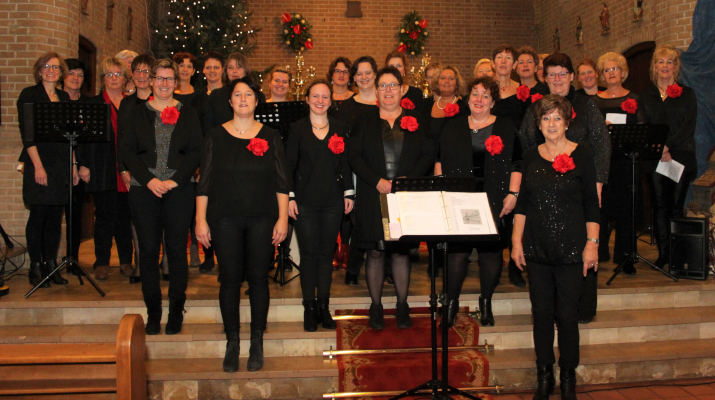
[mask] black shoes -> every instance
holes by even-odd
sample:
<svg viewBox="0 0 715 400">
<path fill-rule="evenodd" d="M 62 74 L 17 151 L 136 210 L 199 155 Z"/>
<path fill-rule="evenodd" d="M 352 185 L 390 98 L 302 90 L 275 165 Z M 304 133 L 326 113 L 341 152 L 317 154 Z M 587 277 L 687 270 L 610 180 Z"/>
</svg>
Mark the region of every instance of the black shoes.
<svg viewBox="0 0 715 400">
<path fill-rule="evenodd" d="M 317 299 L 318 314 L 318 318 L 320 321 L 322 327 L 326 329 L 337 329 L 337 323 L 333 319 L 330 313 L 329 306 L 329 299 Z"/>
<path fill-rule="evenodd" d="M 526 287 L 526 282 L 522 275 L 522 271 L 518 269 L 518 268 L 512 259 L 508 264 L 508 269 L 509 279 L 512 284 L 517 287 Z"/>
<path fill-rule="evenodd" d="M 170 302 L 168 320 L 165 329 L 165 335 L 174 335 L 180 333 L 182 329 L 184 308 L 184 301 Z"/>
<path fill-rule="evenodd" d="M 261 369 L 264 364 L 263 349 L 263 330 L 252 330 L 250 342 L 249 357 L 247 364 L 247 371 L 257 371 Z"/>
<path fill-rule="evenodd" d="M 348 272 L 346 272 L 345 277 L 345 284 L 348 285 L 357 285 L 358 283 L 358 276 L 359 275 Z"/>
<path fill-rule="evenodd" d="M 412 322 L 409 313 L 409 306 L 407 302 L 401 303 L 398 302 L 396 305 L 396 311 L 397 327 L 401 329 L 406 329 L 412 326 Z"/>
<path fill-rule="evenodd" d="M 42 263 L 38 262 L 30 263 L 30 269 L 28 274 L 29 278 L 29 283 L 34 287 L 38 285 L 44 278 L 42 270 Z M 49 288 L 50 284 L 49 279 L 40 287 L 45 288 Z"/>
<path fill-rule="evenodd" d="M 382 304 L 371 304 L 369 311 L 369 325 L 372 329 L 376 330 L 380 330 L 384 329 L 384 310 Z"/>
<path fill-rule="evenodd" d="M 577 400 L 576 391 L 576 374 L 575 369 L 571 368 L 572 369 L 561 368 L 560 375 L 561 385 L 560 383 L 561 393 L 561 400 Z"/>
<path fill-rule="evenodd" d="M 636 275 L 636 270 L 634 266 L 632 261 L 628 261 L 623 265 L 622 270 L 623 273 L 631 276 Z"/>
<path fill-rule="evenodd" d="M 480 296 L 479 299 L 479 306 L 481 315 L 480 322 L 482 326 L 494 326 L 495 322 L 494 317 L 492 311 L 491 299 L 487 299 Z"/>
<path fill-rule="evenodd" d="M 459 309 L 459 300 L 457 299 L 450 299 L 452 300 L 448 300 L 446 307 L 447 307 L 447 319 L 448 327 L 451 327 L 450 328 L 454 325 Z"/>
<path fill-rule="evenodd" d="M 303 303 L 304 309 L 304 322 L 303 326 L 305 331 L 309 332 L 313 332 L 317 331 L 318 325 L 318 312 L 317 307 L 316 300 L 305 301 L 304 299 Z"/>
<path fill-rule="evenodd" d="M 199 268 L 199 272 L 203 274 L 211 272 L 214 268 L 215 267 L 215 263 L 212 255 L 210 258 L 207 255 L 204 261 L 204 262 L 200 264 Z"/>
<path fill-rule="evenodd" d="M 160 323 L 161 317 L 161 311 L 157 314 L 148 314 L 147 323 L 146 321 L 145 331 L 146 335 L 158 335 L 161 331 L 161 327 Z"/>
<path fill-rule="evenodd" d="M 66 285 L 68 284 L 68 280 L 62 277 L 59 269 L 51 278 L 52 283 L 60 285 Z M 47 273 L 48 274 L 50 274 L 56 267 L 57 269 L 57 265 L 55 260 L 51 260 L 47 262 L 45 262 Z"/>
<path fill-rule="evenodd" d="M 240 348 L 239 332 L 238 331 L 234 332 L 226 332 L 227 342 L 226 351 L 223 363 L 223 368 L 224 372 L 237 372 L 238 368 Z"/>
<path fill-rule="evenodd" d="M 548 400 L 550 395 L 553 394 L 555 385 L 555 380 L 553 368 L 553 365 L 537 365 L 537 390 L 533 400 Z"/>
</svg>

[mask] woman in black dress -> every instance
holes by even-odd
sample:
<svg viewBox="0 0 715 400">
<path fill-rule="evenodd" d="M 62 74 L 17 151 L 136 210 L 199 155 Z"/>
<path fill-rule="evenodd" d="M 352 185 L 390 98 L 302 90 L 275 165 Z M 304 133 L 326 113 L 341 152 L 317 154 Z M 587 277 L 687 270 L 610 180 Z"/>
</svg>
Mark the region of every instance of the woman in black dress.
<svg viewBox="0 0 715 400">
<path fill-rule="evenodd" d="M 327 114 L 332 98 L 330 84 L 323 80 L 315 80 L 306 90 L 306 100 L 310 109 L 310 115 L 292 124 L 286 149 L 287 173 L 295 181 L 289 204 L 289 216 L 294 219 L 301 251 L 301 283 L 304 311 L 304 330 L 311 332 L 316 331 L 319 322 L 325 329 L 335 329 L 337 325 L 330 316 L 329 303 L 332 274 L 332 257 L 336 238 L 344 215 L 350 213 L 353 207 L 354 191 L 351 171 L 348 164 L 348 155 L 345 151 L 345 124 Z"/>
<path fill-rule="evenodd" d="M 640 94 L 646 122 L 652 124 L 668 124 L 669 132 L 660 162 L 676 161 L 685 166 L 684 171 L 678 183 L 660 174 L 654 172 L 657 166 L 657 162 L 648 162 L 644 163 L 651 190 L 651 199 L 655 214 L 655 228 L 659 254 L 656 264 L 661 267 L 669 263 L 669 219 L 683 216 L 685 199 L 689 187 L 697 173 L 694 136 L 697 117 L 697 101 L 694 90 L 677 82 L 680 75 L 680 53 L 673 45 L 661 45 L 655 49 L 651 62 L 650 76 L 653 83 Z"/>
<path fill-rule="evenodd" d="M 343 101 L 335 116 L 346 124 L 349 132 L 362 114 L 368 111 L 373 111 L 377 103 L 377 98 L 375 86 L 375 77 L 378 69 L 375 60 L 370 56 L 362 56 L 355 60 L 350 70 L 350 81 L 355 83 L 358 89 L 357 94 Z"/>
<path fill-rule="evenodd" d="M 380 106 L 363 114 L 352 130 L 348 148 L 351 166 L 357 176 L 356 223 L 356 245 L 368 251 L 366 266 L 367 282 L 372 302 L 370 309 L 370 327 L 374 329 L 384 329 L 383 307 L 381 302 L 386 256 L 390 255 L 397 299 L 397 327 L 406 328 L 411 325 L 407 300 L 410 274 L 409 247 L 398 243 L 384 241 L 379 198 L 380 193 L 390 193 L 394 178 L 426 176 L 433 167 L 434 155 L 434 145 L 427 132 L 426 121 L 418 112 L 400 108 L 402 76 L 398 70 L 392 67 L 385 67 L 378 72 L 374 81 Z"/>
<path fill-rule="evenodd" d="M 239 309 L 241 281 L 244 273 L 250 287 L 251 337 L 247 370 L 258 371 L 263 367 L 263 333 L 266 328 L 270 296 L 268 282 L 268 271 L 275 247 L 285 239 L 288 227 L 288 208 L 290 183 L 286 171 L 282 138 L 279 133 L 254 119 L 254 110 L 258 103 L 259 88 L 251 79 L 244 78 L 233 81 L 226 87 L 230 95 L 223 99 L 231 104 L 234 115 L 232 119 L 206 133 L 201 164 L 201 177 L 197 188 L 196 207 L 196 236 L 205 247 L 213 245 L 221 268 L 221 277 L 219 299 L 227 340 L 223 369 L 227 372 L 236 372 L 238 368 L 239 344 Z"/>
<path fill-rule="evenodd" d="M 499 83 L 500 91 L 500 99 L 496 103 L 492 111 L 493 115 L 510 119 L 515 126 L 520 126 L 522 120 L 527 108 L 531 104 L 530 95 L 524 96 L 517 96 L 518 89 L 521 84 L 511 79 L 511 74 L 515 70 L 517 57 L 517 52 L 515 48 L 508 44 L 502 44 L 493 51 L 493 59 L 496 69 L 494 79 Z"/>
<path fill-rule="evenodd" d="M 487 192 L 494 220 L 501 229 L 505 225 L 498 222 L 512 212 L 516 204 L 521 180 L 521 150 L 517 139 L 516 128 L 509 119 L 491 115 L 491 110 L 500 94 L 498 83 L 488 76 L 474 80 L 470 85 L 471 90 L 468 100 L 469 114 L 451 120 L 446 126 L 438 147 L 438 155 L 435 166 L 435 175 L 454 176 L 473 176 L 477 178 L 476 192 Z M 491 299 L 502 272 L 504 244 L 499 242 L 493 243 L 468 243 L 450 246 L 448 258 L 448 325 L 453 326 L 459 307 L 459 297 L 464 280 L 467 274 L 468 257 L 476 246 L 479 256 L 481 292 L 479 300 L 482 326 L 494 326 L 494 320 L 491 304 Z"/>
<path fill-rule="evenodd" d="M 538 388 L 534 400 L 547 400 L 555 385 L 553 366 L 555 359 L 553 348 L 555 331 L 554 322 L 558 325 L 558 339 L 561 392 L 561 399 L 575 400 L 576 375 L 575 370 L 579 363 L 578 303 L 583 280 L 589 269 L 598 269 L 599 202 L 596 187 L 596 172 L 589 144 L 570 141 L 566 136 L 566 130 L 571 127 L 572 106 L 563 96 L 549 95 L 535 103 L 534 115 L 545 139 L 544 143 L 525 152 L 523 156 L 521 193 L 517 202 L 512 240 L 512 257 L 520 269 L 527 265 L 534 326 L 533 335 L 536 355 Z"/>
<path fill-rule="evenodd" d="M 530 46 L 522 46 L 517 51 L 516 65 L 515 69 L 520 78 L 521 85 L 526 85 L 530 90 L 529 95 L 539 94 L 543 96 L 548 94 L 548 86 L 536 78 L 536 71 L 538 67 L 539 57 L 535 49 Z M 517 125 L 517 129 L 521 124 Z"/>
<path fill-rule="evenodd" d="M 164 251 L 168 256 L 171 278 L 168 291 L 169 303 L 169 313 L 165 331 L 167 335 L 181 333 L 188 275 L 188 265 L 186 256 L 187 234 L 190 227 L 195 195 L 195 187 L 191 182 L 200 160 L 202 135 L 197 111 L 190 106 L 183 104 L 173 98 L 179 67 L 169 59 L 162 59 L 155 62 L 151 70 L 153 97 L 146 102 L 137 105 L 130 110 L 120 143 L 120 156 L 132 175 L 129 197 L 129 204 L 139 240 L 140 253 L 142 291 L 148 314 L 145 330 L 147 335 L 156 335 L 161 331 L 162 299 L 159 272 L 157 268 L 162 241 L 164 237 Z"/>
<path fill-rule="evenodd" d="M 68 169 L 69 162 L 66 143 L 35 142 L 26 138 L 26 128 L 24 124 L 24 104 L 31 103 L 64 102 L 70 101 L 67 93 L 56 88 L 57 82 L 63 80 L 68 70 L 64 61 L 57 53 L 49 52 L 38 58 L 33 67 L 33 75 L 36 85 L 23 89 L 17 101 L 18 120 L 23 146 L 19 161 L 24 163 L 23 178 L 23 201 L 29 207 L 30 212 L 26 227 L 26 240 L 30 261 L 29 281 L 32 286 L 39 284 L 56 266 L 56 261 L 61 235 L 62 212 L 64 206 L 68 204 L 67 184 L 71 178 L 76 186 L 78 179 L 69 176 Z M 52 283 L 63 285 L 69 283 L 58 272 L 53 275 Z M 50 287 L 48 280 L 42 287 Z M 74 176 L 77 173 L 75 165 Z"/>
<path fill-rule="evenodd" d="M 411 106 L 408 102 L 404 102 L 404 107 L 406 108 L 413 107 L 418 110 L 422 109 L 422 104 L 424 97 L 421 90 L 404 82 L 402 89 L 402 93 L 403 99 L 407 99 L 412 103 Z M 391 66 L 396 68 L 402 75 L 404 81 L 408 63 L 404 52 L 394 51 L 386 55 L 385 66 Z"/>
</svg>

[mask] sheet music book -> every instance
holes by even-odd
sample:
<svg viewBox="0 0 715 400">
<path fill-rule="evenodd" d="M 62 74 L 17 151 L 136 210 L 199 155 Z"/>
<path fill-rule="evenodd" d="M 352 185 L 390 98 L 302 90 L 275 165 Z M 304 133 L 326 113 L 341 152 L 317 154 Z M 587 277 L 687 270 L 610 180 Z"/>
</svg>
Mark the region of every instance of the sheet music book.
<svg viewBox="0 0 715 400">
<path fill-rule="evenodd" d="M 403 235 L 488 235 L 499 234 L 496 225 L 493 219 L 486 193 L 481 192 L 477 193 L 429 191 L 430 192 L 401 192 L 386 194 L 381 194 L 381 205 L 383 209 L 383 227 L 386 240 L 397 240 Z"/>
</svg>

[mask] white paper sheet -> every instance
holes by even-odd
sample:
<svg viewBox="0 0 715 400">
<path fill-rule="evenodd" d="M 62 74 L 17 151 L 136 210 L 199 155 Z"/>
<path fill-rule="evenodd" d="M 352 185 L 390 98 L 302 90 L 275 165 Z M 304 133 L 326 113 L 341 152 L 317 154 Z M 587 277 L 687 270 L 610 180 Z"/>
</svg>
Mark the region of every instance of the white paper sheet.
<svg viewBox="0 0 715 400">
<path fill-rule="evenodd" d="M 401 226 L 403 235 L 447 235 L 448 231 L 441 192 L 396 192 L 398 204 Z"/>
<path fill-rule="evenodd" d="M 617 113 L 607 113 L 605 119 L 605 120 L 610 122 L 612 124 L 626 124 L 627 114 Z"/>
<path fill-rule="evenodd" d="M 402 235 L 402 231 L 400 223 L 400 216 L 398 204 L 397 195 L 393 193 L 386 194 L 389 214 L 389 223 L 390 235 L 392 239 L 399 239 Z"/>
<path fill-rule="evenodd" d="M 443 192 L 444 199 L 448 220 L 451 235 L 485 235 L 498 233 L 492 217 L 486 193 Z"/>
<path fill-rule="evenodd" d="M 678 183 L 684 170 L 684 167 L 685 166 L 674 160 L 669 161 L 671 162 L 665 162 L 659 161 L 658 166 L 657 164 L 656 172 L 661 174 Z"/>
</svg>

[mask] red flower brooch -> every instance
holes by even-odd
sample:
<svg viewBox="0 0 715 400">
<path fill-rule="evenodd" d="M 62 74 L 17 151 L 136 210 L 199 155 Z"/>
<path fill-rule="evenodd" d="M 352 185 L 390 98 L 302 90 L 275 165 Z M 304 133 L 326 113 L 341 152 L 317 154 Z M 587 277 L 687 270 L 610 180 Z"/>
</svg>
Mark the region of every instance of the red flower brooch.
<svg viewBox="0 0 715 400">
<path fill-rule="evenodd" d="M 266 140 L 254 137 L 250 139 L 250 143 L 247 147 L 247 149 L 257 156 L 263 156 L 268 149 L 269 148 L 268 143 Z"/>
<path fill-rule="evenodd" d="M 500 136 L 492 135 L 486 139 L 485 144 L 487 151 L 493 156 L 500 153 L 505 147 Z"/>
<path fill-rule="evenodd" d="M 577 114 L 573 108 L 572 106 L 572 120 L 576 118 Z"/>
<path fill-rule="evenodd" d="M 531 95 L 531 102 L 534 103 L 544 97 L 543 96 L 543 95 L 537 93 L 533 95 Z"/>
<path fill-rule="evenodd" d="M 345 144 L 344 139 L 336 134 L 335 134 L 329 139 L 328 144 L 328 146 L 331 151 L 335 154 L 340 154 L 344 152 Z"/>
<path fill-rule="evenodd" d="M 633 99 L 626 99 L 621 105 L 621 109 L 626 112 L 630 114 L 635 114 L 638 108 L 637 100 Z"/>
<path fill-rule="evenodd" d="M 683 89 L 676 83 L 673 84 L 668 86 L 667 85 L 666 93 L 668 97 L 675 98 L 680 97 L 682 94 Z"/>
<path fill-rule="evenodd" d="M 552 164 L 553 167 L 557 172 L 564 173 L 574 169 L 575 165 L 572 158 L 565 154 L 559 154 L 554 160 Z"/>
<path fill-rule="evenodd" d="M 456 104 L 450 103 L 444 108 L 444 112 L 446 117 L 451 117 L 457 115 L 459 112 L 459 106 Z"/>
<path fill-rule="evenodd" d="M 415 109 L 415 105 L 411 100 L 407 98 L 403 98 L 400 102 L 400 105 L 402 108 L 411 110 Z"/>
<path fill-rule="evenodd" d="M 166 107 L 161 113 L 160 115 L 162 123 L 169 125 L 174 125 L 177 123 L 180 113 L 176 107 Z"/>
<path fill-rule="evenodd" d="M 522 84 L 517 89 L 516 93 L 517 99 L 522 100 L 520 101 L 526 102 L 530 97 L 530 90 L 526 85 Z"/>
<path fill-rule="evenodd" d="M 419 126 L 418 122 L 417 122 L 416 118 L 410 116 L 406 116 L 401 119 L 400 126 L 402 129 L 406 129 L 411 132 L 413 132 L 417 130 Z"/>
</svg>

